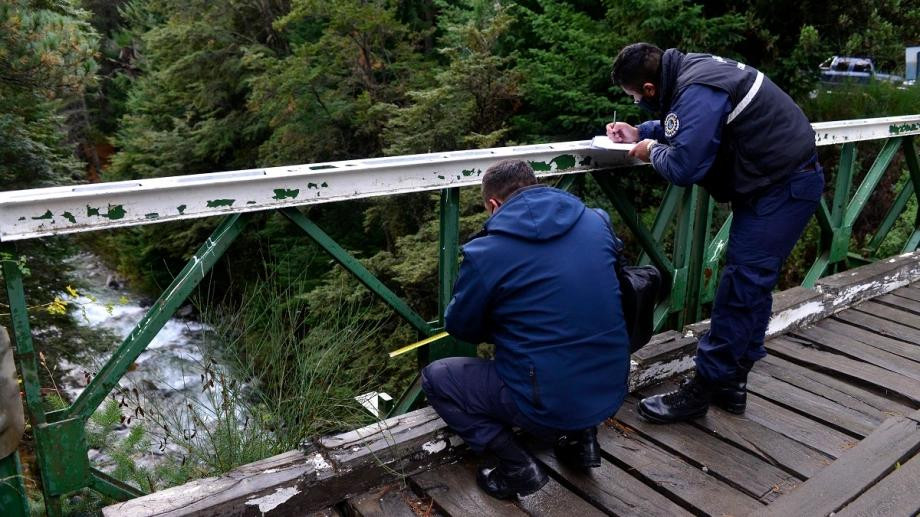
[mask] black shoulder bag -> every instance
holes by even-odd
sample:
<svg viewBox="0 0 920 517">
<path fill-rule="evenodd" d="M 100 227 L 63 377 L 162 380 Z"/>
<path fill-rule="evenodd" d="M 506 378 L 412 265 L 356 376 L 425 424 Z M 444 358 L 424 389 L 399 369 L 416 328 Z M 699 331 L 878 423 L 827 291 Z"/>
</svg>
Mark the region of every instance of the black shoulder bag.
<svg viewBox="0 0 920 517">
<path fill-rule="evenodd" d="M 617 255 L 615 270 L 620 286 L 622 306 L 627 330 L 630 340 L 630 353 L 635 352 L 649 342 L 653 331 L 653 321 L 656 304 L 661 290 L 662 278 L 660 271 L 654 266 L 650 265 L 642 266 L 624 266 L 623 244 L 616 236 L 609 222 L 602 215 L 598 214 L 608 227 L 614 240 L 614 244 Z"/>
</svg>

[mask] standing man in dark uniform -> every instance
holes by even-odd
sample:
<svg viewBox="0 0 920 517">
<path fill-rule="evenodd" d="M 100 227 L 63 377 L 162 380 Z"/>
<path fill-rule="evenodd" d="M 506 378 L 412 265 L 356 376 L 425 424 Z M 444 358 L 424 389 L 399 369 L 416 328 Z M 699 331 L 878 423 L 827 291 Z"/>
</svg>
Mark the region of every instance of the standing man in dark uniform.
<svg viewBox="0 0 920 517">
<path fill-rule="evenodd" d="M 615 267 L 621 242 L 613 235 L 607 213 L 587 208 L 580 199 L 566 192 L 538 184 L 531 165 L 521 160 L 505 160 L 490 167 L 482 177 L 482 199 L 491 216 L 485 223 L 483 231 L 463 247 L 463 260 L 446 315 L 446 328 L 453 336 L 472 343 L 487 342 L 495 344 L 495 359 L 456 357 L 433 362 L 422 371 L 422 387 L 433 409 L 476 452 L 490 452 L 499 459 L 497 468 L 480 467 L 476 482 L 489 494 L 500 499 L 529 494 L 539 490 L 549 479 L 541 466 L 516 439 L 511 429 L 515 426 L 545 441 L 555 441 L 556 458 L 573 467 L 587 469 L 602 465 L 595 427 L 618 410 L 625 397 L 629 366 L 629 340 L 624 319 Z"/>
<path fill-rule="evenodd" d="M 695 375 L 674 392 L 647 398 L 639 403 L 639 413 L 651 422 L 668 423 L 702 417 L 712 403 L 734 413 L 744 413 L 747 375 L 755 362 L 766 355 L 763 343 L 772 308 L 772 293 L 782 266 L 820 202 L 824 186 L 823 172 L 817 161 L 814 132 L 799 106 L 764 74 L 744 64 L 708 54 L 683 53 L 675 49 L 664 51 L 653 45 L 638 42 L 624 48 L 613 63 L 612 80 L 647 111 L 660 113 L 661 118 L 634 127 L 624 123 L 607 124 L 607 135 L 615 142 L 638 142 L 629 154 L 649 163 L 670 182 L 681 187 L 700 184 L 718 201 L 731 203 L 733 215 L 725 264 L 712 309 L 710 329 L 699 341 Z"/>
</svg>

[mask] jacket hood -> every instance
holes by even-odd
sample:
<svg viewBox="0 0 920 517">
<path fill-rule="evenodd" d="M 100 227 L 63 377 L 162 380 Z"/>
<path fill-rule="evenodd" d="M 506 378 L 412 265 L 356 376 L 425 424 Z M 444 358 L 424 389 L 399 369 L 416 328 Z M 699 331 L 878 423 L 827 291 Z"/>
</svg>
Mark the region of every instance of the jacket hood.
<svg viewBox="0 0 920 517">
<path fill-rule="evenodd" d="M 564 235 L 575 225 L 585 211 L 585 206 L 581 200 L 571 194 L 551 187 L 537 186 L 520 190 L 509 198 L 501 207 L 485 224 L 485 230 L 490 234 L 503 234 L 529 240 L 549 240 Z"/>
</svg>

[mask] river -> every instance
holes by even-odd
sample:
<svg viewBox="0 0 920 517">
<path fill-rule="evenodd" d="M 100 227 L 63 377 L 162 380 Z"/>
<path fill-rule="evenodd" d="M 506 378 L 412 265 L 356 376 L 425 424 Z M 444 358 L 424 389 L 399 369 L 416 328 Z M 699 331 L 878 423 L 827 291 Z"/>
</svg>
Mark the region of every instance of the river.
<svg viewBox="0 0 920 517">
<path fill-rule="evenodd" d="M 175 317 L 170 319 L 134 363 L 119 383 L 123 391 L 114 398 L 119 402 L 124 401 L 120 408 L 123 420 L 114 426 L 104 449 L 90 449 L 89 456 L 95 466 L 105 471 L 114 469 L 114 461 L 107 450 L 123 442 L 130 434 L 132 427 L 142 425 L 147 427 L 149 443 L 131 456 L 140 467 L 150 467 L 173 449 L 174 444 L 161 442 L 162 418 L 187 416 L 193 406 L 200 415 L 212 414 L 217 403 L 214 391 L 203 383 L 211 381 L 205 371 L 213 371 L 214 367 L 205 365 L 207 326 L 192 319 Z M 130 289 L 93 254 L 83 253 L 69 259 L 79 296 L 62 296 L 68 303 L 72 314 L 80 325 L 93 329 L 107 329 L 120 339 L 118 343 L 113 343 L 112 353 L 150 308 L 141 302 L 142 297 Z M 62 373 L 59 387 L 71 401 L 81 394 L 91 375 L 99 370 L 111 353 L 78 355 L 74 362 L 64 360 L 58 365 Z M 192 315 L 190 308 L 182 308 L 179 314 Z"/>
</svg>

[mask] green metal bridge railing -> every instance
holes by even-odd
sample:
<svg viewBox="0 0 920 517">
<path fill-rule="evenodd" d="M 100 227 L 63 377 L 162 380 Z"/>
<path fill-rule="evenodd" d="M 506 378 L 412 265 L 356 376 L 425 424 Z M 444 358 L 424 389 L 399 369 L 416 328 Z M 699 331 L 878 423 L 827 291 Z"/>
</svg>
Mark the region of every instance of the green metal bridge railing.
<svg viewBox="0 0 920 517">
<path fill-rule="evenodd" d="M 482 171 L 500 158 L 528 159 L 540 176 L 561 176 L 555 185 L 568 190 L 578 174 L 591 174 L 643 251 L 640 261 L 654 264 L 663 272 L 671 292 L 656 310 L 655 323 L 658 329 L 697 321 L 715 293 L 720 260 L 724 254 L 731 218 L 714 225 L 714 204 L 703 189 L 668 186 L 651 227 L 645 225 L 621 186 L 626 168 L 647 167 L 626 157 L 629 145 L 614 146 L 612 150 L 592 147 L 590 141 L 562 143 L 350 161 L 0 193 L 0 240 L 7 257 L 16 257 L 16 240 L 118 227 L 221 215 L 225 217 L 77 399 L 63 409 L 45 412 L 23 284 L 23 268 L 14 258 L 1 261 L 11 314 L 13 344 L 28 416 L 32 426 L 46 509 L 51 516 L 61 514 L 61 496 L 87 487 L 119 501 L 142 495 L 140 491 L 94 468 L 87 457 L 86 422 L 149 343 L 241 233 L 253 211 L 274 210 L 281 213 L 411 325 L 424 338 L 440 331 L 458 269 L 460 187 L 477 185 Z M 804 279 L 809 287 L 822 275 L 858 263 L 872 261 L 911 197 L 920 200 L 920 174 L 913 135 L 920 134 L 920 114 L 911 116 L 814 124 L 817 145 L 842 145 L 832 200 L 822 204 L 817 216 L 821 231 L 818 257 Z M 430 190 L 440 190 L 439 297 L 440 318 L 429 323 L 297 208 L 302 205 Z M 900 150 L 909 176 L 865 250 L 850 250 L 854 224 Z M 0 460 L 0 501 L 4 515 L 28 515 L 18 453 Z M 884 140 L 883 147 L 851 197 L 858 141 Z M 474 346 L 444 338 L 427 350 L 427 359 L 475 354 Z M 393 406 L 393 415 L 409 410 L 420 398 L 417 381 Z M 920 242 L 920 216 L 902 249 L 915 250 Z M 665 246 L 664 238 L 673 234 L 672 246 Z"/>
</svg>

